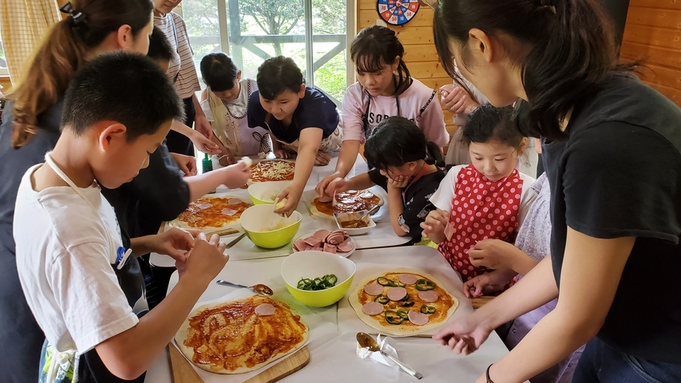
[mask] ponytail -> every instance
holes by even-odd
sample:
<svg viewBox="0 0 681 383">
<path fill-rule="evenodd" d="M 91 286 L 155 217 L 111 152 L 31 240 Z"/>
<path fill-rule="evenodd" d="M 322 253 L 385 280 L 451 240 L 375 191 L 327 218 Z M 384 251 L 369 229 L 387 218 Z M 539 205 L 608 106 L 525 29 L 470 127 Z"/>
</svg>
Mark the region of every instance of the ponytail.
<svg viewBox="0 0 681 383">
<path fill-rule="evenodd" d="M 430 165 L 434 165 L 439 168 L 445 168 L 445 161 L 441 150 L 439 146 L 435 143 L 431 141 L 426 142 L 427 157 L 425 162 Z"/>
<path fill-rule="evenodd" d="M 14 123 L 11 142 L 12 148 L 17 149 L 26 144 L 36 132 L 37 117 L 56 103 L 58 98 L 65 93 L 72 75 L 84 62 L 84 50 L 77 42 L 77 38 L 70 18 L 65 18 L 51 28 L 33 57 L 29 60 L 29 64 L 16 88 L 8 96 L 14 101 L 13 112 Z"/>
<path fill-rule="evenodd" d="M 70 14 L 51 28 L 27 64 L 26 69 L 16 87 L 7 97 L 13 101 L 13 113 L 14 123 L 11 144 L 14 149 L 24 146 L 36 132 L 38 116 L 53 106 L 65 92 L 73 75 L 84 63 L 87 52 L 101 44 L 110 34 L 116 32 L 122 25 L 129 25 L 134 37 L 150 22 L 153 5 L 152 0 L 77 0 L 74 5 L 63 6 L 62 11 Z"/>
<path fill-rule="evenodd" d="M 565 135 L 560 128 L 560 123 L 578 101 L 598 91 L 606 80 L 616 71 L 630 68 L 617 65 L 616 45 L 612 24 L 596 0 L 519 0 L 497 1 L 461 0 L 439 0 L 435 14 L 433 27 L 437 51 L 442 67 L 459 83 L 463 82 L 455 72 L 450 40 L 462 48 L 458 66 L 466 66 L 470 54 L 467 50 L 468 32 L 475 27 L 491 36 L 504 34 L 509 36 L 519 44 L 524 43 L 532 47 L 527 56 L 521 58 L 521 52 L 507 43 L 505 48 L 510 57 L 521 67 L 523 84 L 528 100 L 516 103 L 515 117 L 517 126 L 525 135 L 536 136 L 540 135 L 552 139 L 563 139 Z"/>
</svg>

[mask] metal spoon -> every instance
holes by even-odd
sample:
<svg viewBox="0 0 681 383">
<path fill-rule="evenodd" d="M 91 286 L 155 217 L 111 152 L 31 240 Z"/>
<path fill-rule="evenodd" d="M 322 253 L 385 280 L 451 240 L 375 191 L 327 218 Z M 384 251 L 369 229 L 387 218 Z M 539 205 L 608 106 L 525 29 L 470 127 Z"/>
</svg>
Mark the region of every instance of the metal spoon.
<svg viewBox="0 0 681 383">
<path fill-rule="evenodd" d="M 366 348 L 370 351 L 375 352 L 379 352 L 383 356 L 391 360 L 399 366 L 403 371 L 419 380 L 423 378 L 423 375 L 405 364 L 396 358 L 391 355 L 386 353 L 380 349 L 380 347 L 373 337 L 366 333 L 362 332 L 358 332 L 356 336 L 357 341 L 362 348 Z"/>
<path fill-rule="evenodd" d="M 372 215 L 376 213 L 377 213 L 380 208 L 380 206 L 376 206 L 371 209 L 367 211 L 360 217 L 358 221 L 363 221 L 365 217 Z"/>
<path fill-rule="evenodd" d="M 215 282 L 220 285 L 236 287 L 241 288 L 246 288 L 251 290 L 259 294 L 269 296 L 273 295 L 273 290 L 266 285 L 262 284 L 257 284 L 250 286 L 243 285 L 227 281 L 220 279 Z"/>
</svg>

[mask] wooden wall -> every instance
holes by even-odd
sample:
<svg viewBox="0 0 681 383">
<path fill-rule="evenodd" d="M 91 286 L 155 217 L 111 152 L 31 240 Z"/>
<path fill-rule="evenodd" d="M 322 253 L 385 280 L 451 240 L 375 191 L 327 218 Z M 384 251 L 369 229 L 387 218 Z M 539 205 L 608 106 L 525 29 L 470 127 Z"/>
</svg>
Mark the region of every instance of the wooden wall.
<svg viewBox="0 0 681 383">
<path fill-rule="evenodd" d="M 624 33 L 621 51 L 621 57 L 625 60 L 642 60 L 644 66 L 639 74 L 645 82 L 659 91 L 681 107 L 681 0 L 631 0 Z"/>
<path fill-rule="evenodd" d="M 415 18 L 403 26 L 388 26 L 393 29 L 404 46 L 405 50 L 404 60 L 408 67 L 412 76 L 423 82 L 427 86 L 437 90 L 441 85 L 453 83 L 452 81 L 441 67 L 438 60 L 433 38 L 432 27 L 433 10 L 426 6 L 421 6 Z M 371 25 L 376 24 L 376 20 L 380 19 L 376 8 L 377 0 L 357 0 L 357 31 Z M 445 111 L 445 119 L 448 129 L 451 133 L 455 128 L 452 122 L 453 118 L 451 113 Z"/>
</svg>

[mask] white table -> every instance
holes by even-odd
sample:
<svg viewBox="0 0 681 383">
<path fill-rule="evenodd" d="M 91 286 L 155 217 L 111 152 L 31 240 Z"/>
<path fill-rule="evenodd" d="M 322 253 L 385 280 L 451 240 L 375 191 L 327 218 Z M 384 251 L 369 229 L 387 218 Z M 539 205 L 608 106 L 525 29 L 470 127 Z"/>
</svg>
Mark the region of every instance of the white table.
<svg viewBox="0 0 681 383">
<path fill-rule="evenodd" d="M 339 332 L 329 338 L 308 343 L 311 356 L 310 362 L 305 368 L 286 378 L 282 382 L 322 381 L 327 382 L 395 382 L 414 383 L 416 379 L 373 361 L 359 359 L 356 355 L 356 343 L 351 333 L 343 335 Z M 456 355 L 430 339 L 418 338 L 396 338 L 395 343 L 400 359 L 424 375 L 423 382 L 473 382 L 489 365 L 505 355 L 508 351 L 494 331 L 480 349 L 469 356 Z M 376 264 L 385 265 L 386 270 L 402 267 L 431 270 L 436 267 L 438 273 L 450 276 L 452 284 L 461 287 L 461 281 L 437 250 L 427 247 L 416 246 L 385 249 L 359 250 L 350 257 L 359 267 L 363 264 Z M 216 278 L 247 284 L 266 283 L 276 291 L 285 290 L 285 285 L 280 276 L 280 268 L 283 258 L 271 258 L 244 262 L 229 262 Z M 172 380 L 166 355 L 161 355 L 149 369 L 146 379 L 148 383 L 166 383 Z M 216 299 L 234 290 L 211 282 L 199 301 Z M 247 377 L 233 376 L 220 376 L 196 369 L 206 382 L 242 382 Z M 330 307 L 312 310 L 326 320 L 338 326 L 338 304 Z M 455 315 L 463 315 L 472 311 L 471 302 L 463 298 Z M 171 279 L 169 290 L 174 287 L 178 279 L 176 272 Z"/>
<path fill-rule="evenodd" d="M 333 230 L 337 228 L 335 221 L 327 218 L 312 216 L 309 209 L 310 202 L 316 195 L 314 189 L 321 180 L 334 172 L 338 157 L 333 157 L 327 166 L 315 166 L 305 188 L 305 192 L 297 209 L 302 215 L 303 219 L 297 235 L 301 235 L 321 229 Z M 400 237 L 395 234 L 389 221 L 387 201 L 387 193 L 377 185 L 372 190 L 383 199 L 385 204 L 375 216 L 381 217 L 377 221 L 377 226 L 366 235 L 353 237 L 358 249 L 398 246 L 409 242 L 410 237 Z M 258 248 L 248 238 L 244 238 L 228 252 L 234 261 L 286 256 L 292 253 L 291 243 L 279 249 L 269 250 Z M 150 264 L 159 267 L 174 267 L 174 260 L 169 256 L 152 253 L 150 257 Z M 217 188 L 217 193 L 225 193 L 250 201 L 250 197 L 246 189 L 228 189 L 224 185 Z M 358 155 L 355 165 L 348 177 L 368 171 L 365 161 Z M 221 236 L 221 242 L 227 243 L 240 234 Z"/>
</svg>

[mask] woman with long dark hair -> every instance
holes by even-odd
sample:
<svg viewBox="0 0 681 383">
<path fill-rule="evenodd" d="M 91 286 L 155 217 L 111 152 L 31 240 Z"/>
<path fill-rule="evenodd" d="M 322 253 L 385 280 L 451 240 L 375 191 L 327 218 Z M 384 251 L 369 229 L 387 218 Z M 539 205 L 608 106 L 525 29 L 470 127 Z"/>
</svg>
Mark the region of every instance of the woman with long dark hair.
<svg viewBox="0 0 681 383">
<path fill-rule="evenodd" d="M 477 382 L 522 382 L 551 366 L 588 341 L 574 377 L 574 382 L 681 382 L 681 244 L 681 110 L 668 99 L 642 83 L 617 62 L 615 39 L 609 21 L 595 0 L 509 0 L 503 1 L 439 0 L 434 17 L 435 40 L 442 66 L 453 76 L 454 59 L 463 76 L 484 93 L 495 107 L 516 104 L 516 122 L 525 134 L 543 137 L 543 159 L 551 186 L 552 239 L 551 254 L 518 283 L 489 304 L 436 333 L 435 339 L 460 353 L 474 352 L 494 328 L 558 296 L 558 303 L 507 356 L 490 366 Z"/>
</svg>

